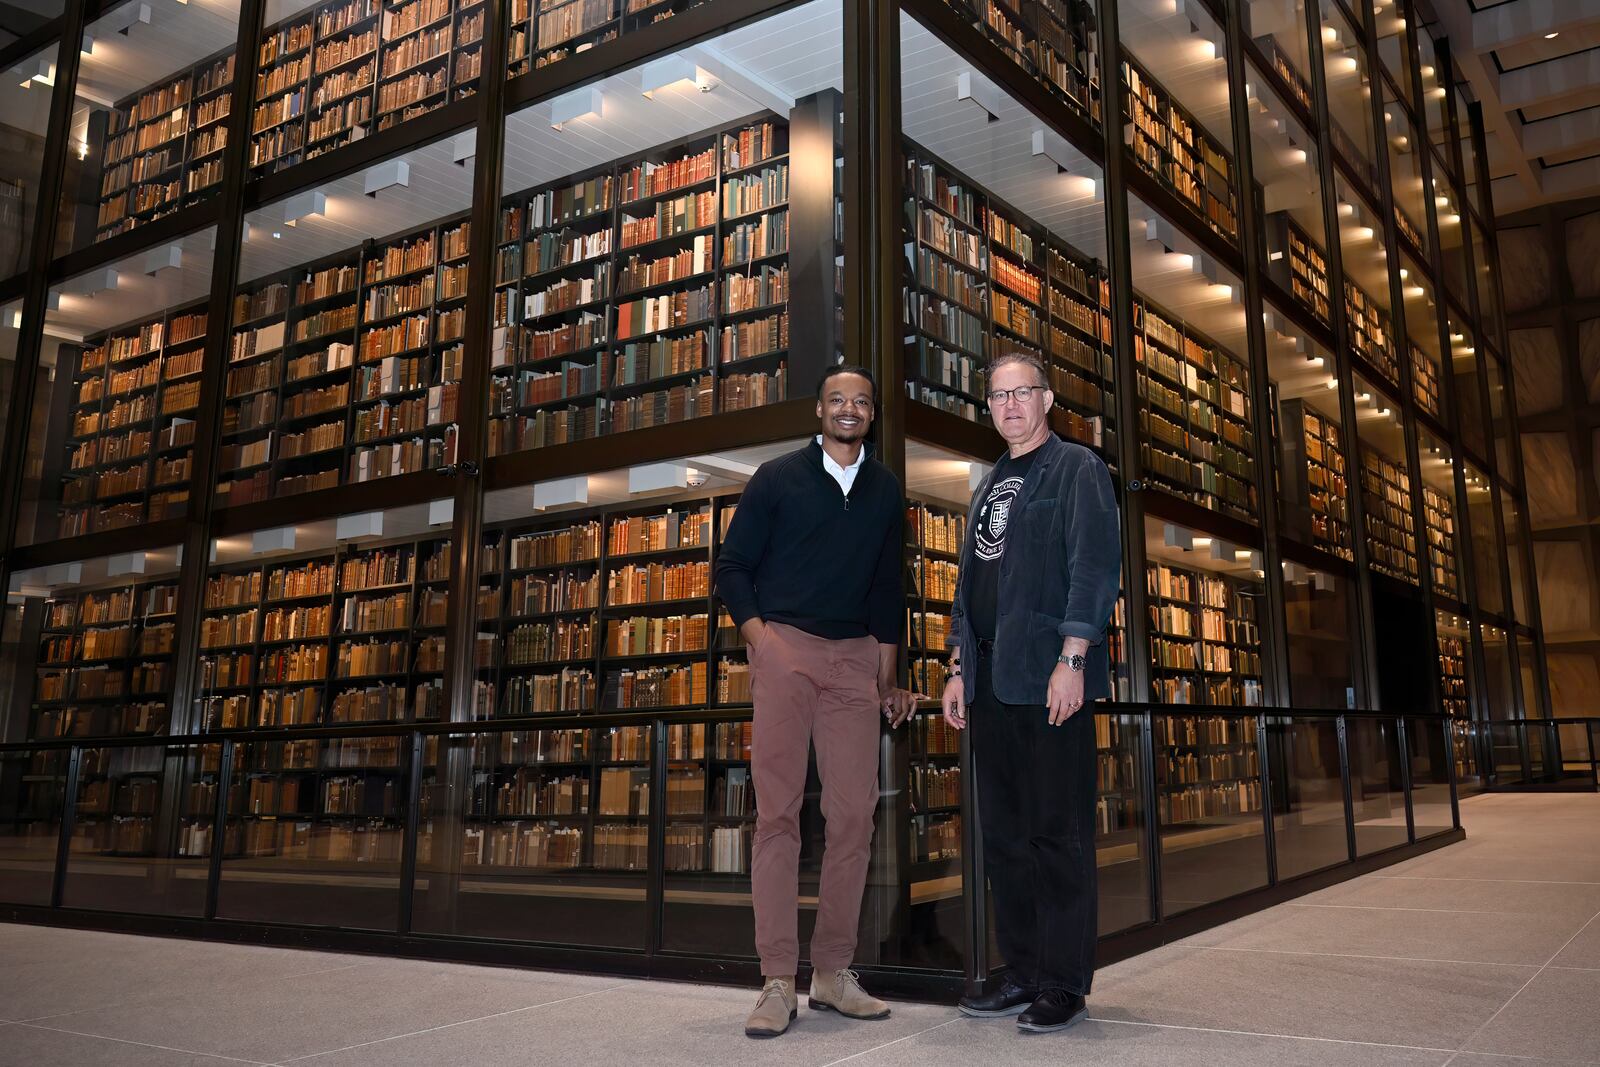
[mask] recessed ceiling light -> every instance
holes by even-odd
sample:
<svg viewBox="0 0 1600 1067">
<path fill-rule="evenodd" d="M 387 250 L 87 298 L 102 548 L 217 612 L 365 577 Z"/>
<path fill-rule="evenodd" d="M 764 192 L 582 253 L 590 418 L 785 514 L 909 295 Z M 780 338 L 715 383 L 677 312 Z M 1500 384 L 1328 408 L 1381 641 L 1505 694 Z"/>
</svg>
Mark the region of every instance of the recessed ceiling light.
<svg viewBox="0 0 1600 1067">
<path fill-rule="evenodd" d="M 1544 39 L 1548 40 L 1553 39 L 1559 36 L 1559 31 L 1555 31 L 1544 35 Z"/>
</svg>

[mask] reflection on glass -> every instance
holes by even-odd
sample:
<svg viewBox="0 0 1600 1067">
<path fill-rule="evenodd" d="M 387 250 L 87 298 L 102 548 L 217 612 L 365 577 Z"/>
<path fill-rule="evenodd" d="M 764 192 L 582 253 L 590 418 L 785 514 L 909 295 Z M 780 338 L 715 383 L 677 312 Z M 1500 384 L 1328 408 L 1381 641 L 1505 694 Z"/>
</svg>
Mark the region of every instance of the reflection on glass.
<svg viewBox="0 0 1600 1067">
<path fill-rule="evenodd" d="M 1466 599 L 1461 577 L 1460 556 L 1462 549 L 1458 507 L 1456 503 L 1453 457 L 1447 443 L 1419 428 L 1419 446 L 1424 514 L 1424 527 L 1431 584 L 1434 593 L 1459 601 Z"/>
<path fill-rule="evenodd" d="M 1223 30 L 1203 8 L 1165 4 L 1157 0 L 1126 0 L 1118 5 L 1123 55 L 1122 69 L 1132 150 L 1139 165 L 1165 186 L 1213 230 L 1231 240 L 1237 239 L 1237 196 L 1233 165 L 1233 142 Z"/>
<path fill-rule="evenodd" d="M 1370 188 L 1377 189 L 1371 105 L 1372 87 L 1362 33 L 1345 18 L 1337 0 L 1321 0 L 1321 26 L 1323 58 L 1327 83 L 1327 97 L 1335 149 L 1365 178 Z"/>
<path fill-rule="evenodd" d="M 167 748 L 159 745 L 109 748 L 86 747 L 81 751 L 76 804 L 63 897 L 63 906 L 142 913 L 197 916 L 203 915 L 221 761 L 221 745 L 209 744 Z"/>
<path fill-rule="evenodd" d="M 1413 60 L 1406 31 L 1407 22 L 1402 4 L 1394 0 L 1371 0 L 1377 32 L 1378 56 L 1386 73 L 1400 86 L 1402 95 L 1412 104 L 1412 74 Z"/>
<path fill-rule="evenodd" d="M 499 222 L 489 451 L 501 454 L 764 406 L 795 394 L 808 395 L 821 371 L 841 350 L 842 205 L 838 197 L 842 171 L 840 14 L 837 0 L 819 0 L 720 37 L 718 47 L 741 56 L 742 75 L 769 84 L 794 106 L 781 112 L 768 109 L 774 98 L 719 81 L 705 93 L 686 74 L 640 92 L 638 72 L 616 74 L 583 91 L 585 102 L 542 102 L 507 117 L 503 205 Z M 646 77 L 694 67 L 692 53 L 649 64 Z M 783 62 L 798 49 L 815 49 L 818 61 L 797 67 Z M 810 270 L 796 270 L 790 253 L 804 255 Z"/>
<path fill-rule="evenodd" d="M 386 513 L 368 512 L 328 527 L 269 529 L 215 541 L 203 597 L 199 662 L 200 729 L 213 730 L 444 718 L 443 683 L 450 543 L 416 513 L 432 514 L 434 505 Z"/>
<path fill-rule="evenodd" d="M 1526 564 L 1528 545 L 1527 533 L 1521 511 L 1510 490 L 1503 489 L 1498 495 L 1500 501 L 1506 542 L 1506 561 L 1511 587 L 1511 614 L 1513 619 L 1526 625 L 1532 625 L 1530 578 Z"/>
<path fill-rule="evenodd" d="M 1456 129 L 1461 153 L 1462 181 L 1469 204 L 1481 215 L 1483 211 L 1483 194 L 1479 176 L 1479 165 L 1473 126 L 1469 113 L 1469 104 L 1475 100 L 1475 95 L 1466 80 L 1460 80 L 1455 84 L 1452 94 L 1455 106 Z"/>
<path fill-rule="evenodd" d="M 1509 720 L 1517 717 L 1517 713 L 1507 631 L 1499 627 L 1485 624 L 1480 630 L 1483 653 L 1488 717 L 1493 720 Z"/>
<path fill-rule="evenodd" d="M 1249 0 L 1243 6 L 1245 30 L 1283 86 L 1304 111 L 1309 112 L 1313 106 L 1310 81 L 1311 61 L 1307 29 L 1305 0 Z"/>
<path fill-rule="evenodd" d="M 1147 517 L 1145 531 L 1148 555 L 1145 601 L 1149 615 L 1153 699 L 1165 703 L 1256 706 L 1262 704 L 1260 616 L 1263 593 L 1260 551 Z"/>
<path fill-rule="evenodd" d="M 1545 674 L 1537 654 L 1536 646 L 1531 638 L 1519 634 L 1517 638 L 1520 674 L 1522 683 L 1523 717 L 1528 719 L 1543 718 L 1545 714 Z"/>
<path fill-rule="evenodd" d="M 1169 916 L 1264 885 L 1267 876 L 1260 778 L 1258 720 L 1253 717 L 1160 714 L 1152 716 L 1160 825 L 1163 915 Z"/>
<path fill-rule="evenodd" d="M 1412 510 L 1411 477 L 1399 404 L 1365 379 L 1356 377 L 1357 430 L 1361 443 L 1361 489 L 1365 518 L 1369 566 L 1374 570 L 1415 586 L 1419 579 L 1415 522 Z"/>
<path fill-rule="evenodd" d="M 0 902 L 44 906 L 51 903 L 63 805 L 68 752 L 64 750 L 0 753 Z"/>
<path fill-rule="evenodd" d="M 1317 709 L 1354 707 L 1356 701 L 1353 683 L 1352 604 L 1348 579 L 1286 560 L 1283 564 L 1286 621 L 1292 706 Z"/>
<path fill-rule="evenodd" d="M 1503 562 L 1497 526 L 1493 496 L 1489 480 L 1484 473 L 1469 463 L 1465 469 L 1466 489 L 1478 606 L 1491 614 L 1502 615 L 1506 608 L 1502 584 Z"/>
<path fill-rule="evenodd" d="M 473 161 L 456 162 L 456 142 L 448 138 L 252 211 L 245 218 L 241 267 L 233 308 L 216 484 L 218 505 L 231 506 L 429 470 L 454 462 L 457 448 L 457 398 L 464 348 Z M 383 236 L 355 244 L 358 233 Z M 411 188 L 427 188 L 427 197 L 412 196 Z"/>
<path fill-rule="evenodd" d="M 85 31 L 68 142 L 58 252 L 68 252 L 137 228 L 215 194 L 220 187 L 230 105 L 239 6 L 236 0 L 204 4 L 121 4 L 88 24 Z"/>
<path fill-rule="evenodd" d="M 218 915 L 223 918 L 395 931 L 399 918 L 401 857 L 408 789 L 409 741 L 401 736 L 254 742 L 238 745 L 228 798 Z M 437 739 L 428 739 L 424 758 L 432 762 Z"/>
<path fill-rule="evenodd" d="M 1282 534 L 1347 560 L 1353 559 L 1348 498 L 1347 453 L 1332 355 L 1269 303 L 1264 315 L 1270 381 L 1269 392 L 1275 401 L 1278 461 L 1277 494 Z"/>
<path fill-rule="evenodd" d="M 1427 274 L 1409 255 L 1404 255 L 1399 272 L 1404 302 L 1404 318 L 1412 380 L 1412 395 L 1419 408 L 1442 422 L 1445 416 L 1444 399 L 1441 383 L 1442 365 L 1439 335 L 1439 309 L 1432 284 Z"/>
<path fill-rule="evenodd" d="M 1149 861 L 1145 836 L 1148 818 L 1143 799 L 1143 780 L 1137 755 L 1139 719 L 1132 715 L 1096 714 L 1096 731 L 1098 790 L 1096 846 L 1099 894 L 1098 928 L 1102 936 L 1151 920 L 1148 878 Z"/>
<path fill-rule="evenodd" d="M 1267 723 L 1268 756 L 1273 770 L 1271 799 L 1278 879 L 1287 879 L 1349 860 L 1349 851 L 1337 720 L 1296 720 L 1268 718 Z"/>
<path fill-rule="evenodd" d="M 1354 717 L 1347 721 L 1347 746 L 1350 762 L 1350 777 L 1357 855 L 1364 855 L 1406 843 L 1408 839 L 1405 792 L 1397 720 L 1383 718 Z"/>
<path fill-rule="evenodd" d="M 1389 279 L 1389 258 L 1381 214 L 1339 176 L 1336 183 L 1342 264 L 1345 273 L 1343 294 L 1350 352 L 1378 373 L 1392 386 L 1398 387 L 1400 380 L 1400 359 L 1391 316 L 1391 293 Z"/>
<path fill-rule="evenodd" d="M 270 0 L 265 6 L 252 115 L 249 165 L 257 174 L 275 171 L 324 154 L 476 94 L 482 71 L 483 0 L 405 0 L 386 4 L 376 0 L 327 0 L 318 4 L 297 0 Z"/>
<path fill-rule="evenodd" d="M 1421 166 L 1422 141 L 1416 134 L 1408 109 L 1386 89 L 1383 108 L 1384 134 L 1387 147 L 1396 226 L 1401 239 L 1419 252 L 1427 249 L 1427 189 L 1424 183 Z"/>
<path fill-rule="evenodd" d="M 611 728 L 553 728 L 450 736 L 424 761 L 413 927 L 431 933 L 641 949 L 647 942 L 645 896 L 651 788 L 651 726 Z M 748 831 L 742 821 L 728 821 L 732 839 L 722 849 L 730 871 L 747 855 Z M 740 723 L 723 723 L 710 733 L 712 751 L 739 751 Z M 749 920 L 727 907 L 711 906 L 711 929 L 745 930 Z M 693 854 L 694 844 L 668 827 L 667 868 Z M 704 800 L 704 769 L 698 784 L 680 774 L 679 784 L 699 785 L 700 793 L 668 791 L 668 810 Z M 706 746 L 708 726 L 678 726 L 680 744 Z M 737 947 L 723 943 L 716 950 L 737 952 Z M 683 746 L 679 758 L 696 750 Z M 706 856 L 703 838 L 697 855 Z"/>
<path fill-rule="evenodd" d="M 1010 97 L 996 93 L 994 116 L 969 106 L 952 112 L 944 98 L 951 69 L 978 76 L 971 66 L 910 18 L 904 16 L 901 71 L 905 158 L 906 391 L 914 400 L 987 423 L 990 415 L 981 396 L 987 359 L 1010 351 L 1037 355 L 1048 364 L 1054 403 L 1051 422 L 1057 433 L 1091 447 L 1114 466 L 1117 447 L 1107 279 L 1102 263 L 1105 250 L 1104 208 L 1097 169 L 1067 141 L 1038 131 L 1038 120 Z M 1049 152 L 1041 161 L 1034 147 Z"/>
<path fill-rule="evenodd" d="M 1504 362 L 1491 344 L 1486 353 L 1485 363 L 1490 400 L 1491 425 L 1494 435 L 1494 447 L 1497 471 L 1501 479 L 1514 487 L 1521 483 L 1510 419 L 1510 405 L 1506 394 L 1507 378 Z"/>
<path fill-rule="evenodd" d="M 1406 726 L 1412 813 L 1415 835 L 1419 839 L 1451 829 L 1454 823 L 1450 794 L 1450 765 L 1448 724 L 1421 719 L 1407 719 Z"/>
<path fill-rule="evenodd" d="M 59 42 L 54 42 L 14 63 L 0 87 L 0 145 L 5 149 L 0 154 L 0 280 L 25 271 L 33 240 L 34 220 L 38 217 L 40 173 L 43 167 L 47 126 L 54 86 Z M 0 329 L 11 330 L 9 320 Z"/>
<path fill-rule="evenodd" d="M 1267 87 L 1264 80 L 1253 77 L 1246 87 L 1250 95 L 1250 130 L 1258 212 L 1265 222 L 1263 229 L 1268 276 L 1320 322 L 1329 323 L 1330 289 L 1328 277 L 1326 229 L 1319 183 L 1315 177 L 1321 168 L 1315 141 L 1280 98 Z"/>
<path fill-rule="evenodd" d="M 22 543 L 92 533 L 181 517 L 186 512 L 196 423 L 215 233 L 214 227 L 68 279 L 52 287 L 33 410 L 18 540 Z"/>
<path fill-rule="evenodd" d="M 1469 302 L 1465 244 L 1465 229 L 1457 195 L 1447 179 L 1438 171 L 1439 156 L 1434 155 L 1435 172 L 1432 184 L 1443 262 L 1443 284 L 1458 306 L 1467 307 Z"/>
<path fill-rule="evenodd" d="M 1475 336 L 1464 318 L 1453 311 L 1447 317 L 1448 340 L 1450 348 L 1450 368 L 1454 383 L 1454 397 L 1460 409 L 1460 430 L 1465 447 L 1476 456 L 1483 457 L 1488 454 L 1487 420 L 1482 395 L 1483 380 L 1480 371 Z"/>
<path fill-rule="evenodd" d="M 1472 247 L 1472 259 L 1476 280 L 1480 325 L 1485 335 L 1492 340 L 1498 339 L 1500 330 L 1500 313 L 1499 284 L 1497 269 L 1483 228 L 1476 218 L 1470 218 L 1469 223 Z"/>
<path fill-rule="evenodd" d="M 9 689 L 8 738 L 95 737 L 167 733 L 169 726 L 169 704 L 175 667 L 178 550 L 172 547 L 12 572 L 8 594 L 7 642 L 14 641 L 16 675 Z"/>
<path fill-rule="evenodd" d="M 1429 143 L 1434 149 L 1434 173 L 1442 177 L 1455 174 L 1450 144 L 1453 136 L 1450 129 L 1446 90 L 1443 83 L 1436 46 L 1434 42 L 1434 31 L 1439 27 L 1435 24 L 1420 26 L 1416 34 L 1420 52 L 1420 74 L 1422 89 L 1421 109 L 1426 125 Z"/>
<path fill-rule="evenodd" d="M 1070 0 L 1018 5 L 999 0 L 960 0 L 950 5 L 969 19 L 974 29 L 999 46 L 1008 58 L 1076 111 L 1097 124 L 1100 117 L 1100 102 L 1096 22 L 1093 5 Z M 641 0 L 630 0 L 630 5 L 653 13 L 658 6 Z"/>
</svg>

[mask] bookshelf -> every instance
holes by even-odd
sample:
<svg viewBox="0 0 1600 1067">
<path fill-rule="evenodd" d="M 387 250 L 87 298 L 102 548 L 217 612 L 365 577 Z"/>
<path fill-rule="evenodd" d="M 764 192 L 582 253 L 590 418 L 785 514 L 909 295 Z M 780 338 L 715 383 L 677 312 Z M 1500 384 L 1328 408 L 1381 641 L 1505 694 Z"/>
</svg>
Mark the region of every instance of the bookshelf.
<svg viewBox="0 0 1600 1067">
<path fill-rule="evenodd" d="M 1414 524 L 1410 498 L 1410 478 L 1404 469 L 1370 447 L 1362 449 L 1362 489 L 1370 567 L 1375 570 L 1414 585 L 1418 583 L 1418 567 Z"/>
<path fill-rule="evenodd" d="M 1140 295 L 1133 304 L 1140 409 L 1141 453 L 1146 471 L 1155 485 L 1214 510 L 1254 523 L 1258 505 L 1254 480 L 1255 466 L 1248 369 L 1221 347 Z"/>
<path fill-rule="evenodd" d="M 156 826 L 161 804 L 164 751 L 160 748 L 86 747 L 81 750 L 75 811 L 69 850 L 74 855 L 90 854 L 109 857 L 140 857 L 156 855 Z"/>
<path fill-rule="evenodd" d="M 53 536 L 67 537 L 178 517 L 186 510 L 207 316 L 203 305 L 189 305 L 92 337 L 68 361 L 69 388 L 56 391 L 46 438 L 44 480 L 61 486 Z"/>
<path fill-rule="evenodd" d="M 1103 268 L 913 144 L 907 144 L 905 247 L 907 393 L 911 398 L 974 421 L 988 423 L 984 375 L 990 358 L 1013 350 L 1033 354 L 1046 363 L 1055 400 L 1050 422 L 1059 434 L 1096 450 L 1114 468 L 1116 455 L 1114 380 L 1109 339 L 1109 286 Z"/>
<path fill-rule="evenodd" d="M 1164 845 L 1178 845 L 1183 836 L 1203 835 L 1209 829 L 1261 812 L 1260 763 L 1257 720 L 1252 717 L 1206 717 L 1182 718 L 1157 715 L 1153 718 L 1158 814 Z"/>
<path fill-rule="evenodd" d="M 1295 532 L 1309 539 L 1311 544 L 1349 562 L 1354 559 L 1348 507 L 1348 479 L 1342 432 L 1336 422 L 1298 397 L 1278 404 L 1285 462 L 1279 473 L 1279 485 L 1286 507 L 1300 512 L 1305 521 Z"/>
<path fill-rule="evenodd" d="M 1287 88 L 1302 110 L 1308 113 L 1312 111 L 1312 95 L 1310 85 L 1286 52 L 1279 44 L 1275 35 L 1268 33 L 1253 38 L 1253 42 L 1258 48 L 1272 71 L 1278 75 L 1282 87 Z"/>
<path fill-rule="evenodd" d="M 960 11 L 1014 63 L 1088 120 L 1098 123 L 1100 115 L 1100 99 L 1096 50 L 1097 19 L 1092 4 L 1084 0 L 950 0 L 950 5 Z"/>
<path fill-rule="evenodd" d="M 254 282 L 236 293 L 226 384 L 217 494 L 223 504 L 240 504 L 441 467 L 455 459 L 458 393 L 465 321 L 467 221 L 457 218 L 344 252 Z"/>
<path fill-rule="evenodd" d="M 221 182 L 221 150 L 225 147 L 233 71 L 233 55 L 219 54 L 179 71 L 115 104 L 104 117 L 95 116 L 90 123 L 105 123 L 102 143 L 96 221 L 96 241 L 124 233 L 198 201 Z"/>
<path fill-rule="evenodd" d="M 1410 347 L 1413 395 L 1420 409 L 1438 419 L 1442 419 L 1439 360 L 1413 343 Z"/>
<path fill-rule="evenodd" d="M 1206 132 L 1202 124 L 1177 103 L 1176 99 L 1137 64 L 1124 58 L 1121 73 L 1126 92 L 1124 139 L 1141 168 L 1147 171 L 1181 199 L 1216 232 L 1231 241 L 1237 241 L 1237 204 L 1233 186 L 1232 159 L 1226 148 Z"/>
<path fill-rule="evenodd" d="M 1303 307 L 1325 326 L 1330 322 L 1330 286 L 1325 253 L 1294 220 L 1286 210 L 1268 215 L 1268 273 Z"/>
<path fill-rule="evenodd" d="M 1388 314 L 1382 309 L 1355 283 L 1346 279 L 1344 285 L 1346 318 L 1349 329 L 1348 343 L 1351 351 L 1364 360 L 1392 384 L 1398 385 L 1400 369 Z"/>
<path fill-rule="evenodd" d="M 756 810 L 750 765 L 752 724 L 748 721 L 708 723 L 674 723 L 667 725 L 666 871 L 671 875 L 721 876 L 741 882 L 748 881 Z"/>
<path fill-rule="evenodd" d="M 1425 484 L 1422 488 L 1424 511 L 1424 527 L 1427 541 L 1431 579 L 1434 592 L 1456 599 L 1461 599 L 1454 511 L 1450 495 Z"/>
<path fill-rule="evenodd" d="M 378 545 L 348 544 L 329 551 L 225 565 L 209 572 L 204 595 L 200 647 L 202 720 L 208 730 L 397 721 L 441 718 L 445 614 L 449 542 L 437 539 L 407 540 Z"/>
<path fill-rule="evenodd" d="M 500 454 L 775 403 L 787 397 L 791 346 L 791 275 L 790 124 L 769 112 L 518 195 L 502 206 L 498 247 L 491 392 L 490 454 Z"/>
<path fill-rule="evenodd" d="M 335 0 L 267 28 L 261 48 L 251 124 L 250 166 L 255 173 L 270 173 L 337 149 L 378 131 L 386 130 L 476 92 L 482 73 L 483 0 Z"/>
<path fill-rule="evenodd" d="M 1259 706 L 1262 702 L 1261 649 L 1256 589 L 1240 580 L 1154 561 L 1146 567 L 1146 609 L 1149 614 L 1153 699 L 1165 703 Z"/>
<path fill-rule="evenodd" d="M 85 737 L 163 733 L 167 729 L 174 665 L 177 586 L 173 580 L 109 585 L 44 601 L 33 684 L 33 737 Z"/>
<path fill-rule="evenodd" d="M 1466 719 L 1469 714 L 1466 669 L 1468 651 L 1463 637 L 1449 632 L 1441 626 L 1438 631 L 1438 653 L 1442 702 L 1445 713 L 1453 718 Z M 1458 757 L 1458 776 L 1462 775 L 1464 769 Z"/>
</svg>

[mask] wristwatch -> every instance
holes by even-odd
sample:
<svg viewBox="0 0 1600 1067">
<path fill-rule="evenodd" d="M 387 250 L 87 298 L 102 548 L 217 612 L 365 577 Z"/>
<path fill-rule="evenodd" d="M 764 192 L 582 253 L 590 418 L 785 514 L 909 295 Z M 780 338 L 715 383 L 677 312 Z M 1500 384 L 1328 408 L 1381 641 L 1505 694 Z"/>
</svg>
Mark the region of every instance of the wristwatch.
<svg viewBox="0 0 1600 1067">
<path fill-rule="evenodd" d="M 1086 663 L 1086 659 L 1082 654 L 1063 655 L 1058 656 L 1057 662 L 1068 666 L 1070 670 L 1081 672 L 1085 669 Z"/>
</svg>

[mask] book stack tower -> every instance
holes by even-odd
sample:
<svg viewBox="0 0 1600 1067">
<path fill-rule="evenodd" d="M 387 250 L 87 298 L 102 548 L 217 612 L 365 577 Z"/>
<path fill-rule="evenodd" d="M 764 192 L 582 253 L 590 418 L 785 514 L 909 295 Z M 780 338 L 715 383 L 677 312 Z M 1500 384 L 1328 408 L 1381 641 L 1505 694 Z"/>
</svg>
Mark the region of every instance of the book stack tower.
<svg viewBox="0 0 1600 1067">
<path fill-rule="evenodd" d="M 1135 62 L 1125 58 L 1121 66 L 1128 108 L 1124 136 L 1140 165 L 1180 198 L 1215 231 L 1230 240 L 1237 240 L 1237 216 L 1231 157 L 1224 146 L 1207 133 L 1203 125 L 1177 103 L 1176 99 Z"/>
<path fill-rule="evenodd" d="M 1345 282 L 1345 309 L 1349 332 L 1348 340 L 1351 351 L 1364 360 L 1392 384 L 1398 385 L 1400 369 L 1388 314 L 1381 308 L 1357 285 L 1347 278 Z"/>
<path fill-rule="evenodd" d="M 103 136 L 89 135 L 85 143 L 102 144 L 96 240 L 104 239 L 133 229 L 200 200 L 220 183 L 234 66 L 231 53 L 207 59 L 129 97 L 112 108 L 108 116 L 91 118 L 91 126 L 104 122 Z"/>
<path fill-rule="evenodd" d="M 1349 562 L 1354 559 L 1348 507 L 1348 479 L 1340 425 L 1298 397 L 1278 404 L 1282 425 L 1282 445 L 1285 461 L 1278 475 L 1285 506 L 1300 512 L 1304 519 L 1303 528 L 1292 531 L 1318 547 Z"/>
<path fill-rule="evenodd" d="M 1258 706 L 1262 703 L 1261 647 L 1257 607 L 1258 594 L 1244 583 L 1230 577 L 1178 568 L 1159 561 L 1147 565 L 1146 598 L 1150 629 L 1153 699 L 1165 703 Z"/>
<path fill-rule="evenodd" d="M 1254 481 L 1254 433 L 1252 429 L 1248 368 L 1219 346 L 1178 319 L 1141 297 L 1134 301 L 1135 355 L 1139 370 L 1141 450 L 1146 471 L 1156 483 L 1203 506 L 1253 522 L 1258 504 Z"/>
<path fill-rule="evenodd" d="M 81 737 L 162 733 L 168 725 L 168 702 L 172 686 L 177 588 L 173 582 L 113 585 L 45 601 L 35 670 L 32 735 L 38 737 Z"/>
<path fill-rule="evenodd" d="M 1412 371 L 1413 396 L 1422 410 L 1438 419 L 1442 419 L 1440 383 L 1440 364 L 1438 359 L 1413 343 L 1410 347 Z"/>
<path fill-rule="evenodd" d="M 1101 117 L 1096 46 L 1096 16 L 1089 0 L 957 0 L 952 5 L 965 14 L 979 31 L 1000 47 L 1012 61 L 1092 123 Z"/>
<path fill-rule="evenodd" d="M 182 516 L 186 506 L 206 325 L 206 310 L 191 306 L 90 338 L 69 365 L 72 388 L 55 391 L 46 438 L 61 445 L 46 452 L 45 480 L 58 477 L 61 491 L 53 536 L 68 537 Z"/>
<path fill-rule="evenodd" d="M 1453 503 L 1449 491 L 1442 492 L 1424 484 L 1423 489 L 1424 518 L 1431 578 L 1434 592 L 1459 600 L 1461 596 Z"/>
<path fill-rule="evenodd" d="M 502 208 L 493 353 L 491 453 L 499 454 L 771 404 L 788 396 L 791 322 L 789 127 L 780 118 L 766 114 L 573 177 L 509 200 Z M 832 299 L 820 291 L 805 298 Z"/>
<path fill-rule="evenodd" d="M 1226 826 L 1261 810 L 1260 764 L 1257 719 L 1253 717 L 1218 717 L 1191 719 L 1154 716 L 1155 764 L 1158 795 L 1158 814 L 1164 838 L 1179 834 L 1200 834 L 1213 827 Z"/>
<path fill-rule="evenodd" d="M 1375 570 L 1414 585 L 1418 583 L 1418 566 L 1414 520 L 1411 509 L 1410 478 L 1404 469 L 1370 448 L 1362 450 L 1362 488 L 1370 566 Z"/>
<path fill-rule="evenodd" d="M 929 405 L 980 422 L 989 422 L 984 376 L 990 360 L 1009 351 L 1036 355 L 1047 365 L 1055 401 L 1050 420 L 1057 433 L 1093 448 L 1115 467 L 1114 395 L 1107 278 L 1100 264 L 1025 220 L 1025 216 L 913 145 L 908 145 L 906 178 L 906 362 L 908 395 Z"/>
<path fill-rule="evenodd" d="M 1325 325 L 1330 322 L 1330 287 L 1325 254 L 1285 210 L 1268 216 L 1269 274 L 1283 286 L 1298 303 Z"/>
<path fill-rule="evenodd" d="M 465 326 L 466 264 L 469 223 L 457 218 L 252 282 L 237 294 L 227 374 L 218 491 L 225 503 L 237 504 L 435 468 L 454 461 L 458 393 Z"/>
</svg>

